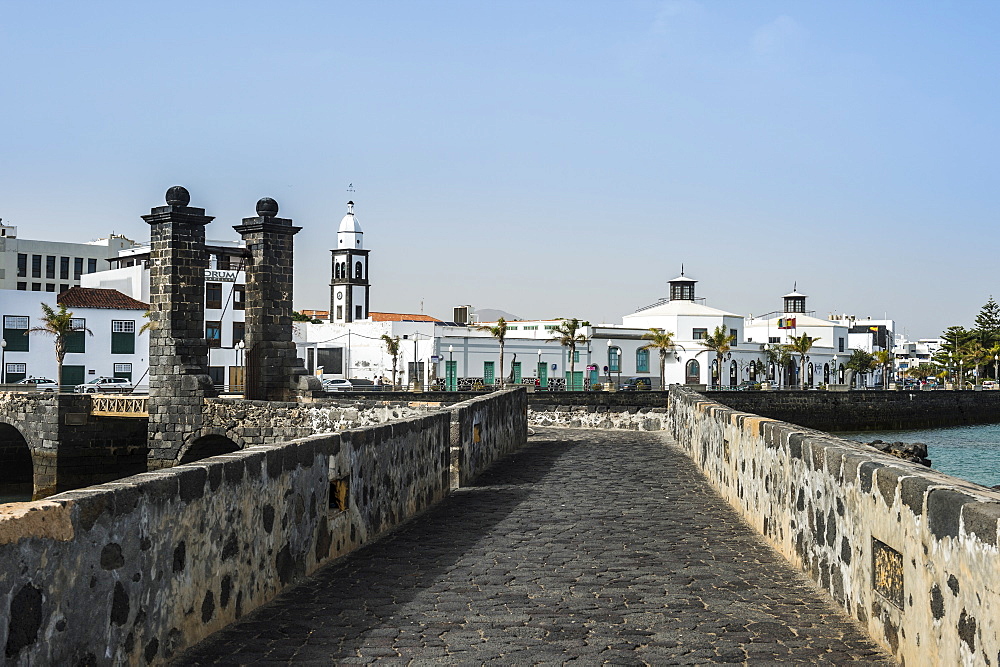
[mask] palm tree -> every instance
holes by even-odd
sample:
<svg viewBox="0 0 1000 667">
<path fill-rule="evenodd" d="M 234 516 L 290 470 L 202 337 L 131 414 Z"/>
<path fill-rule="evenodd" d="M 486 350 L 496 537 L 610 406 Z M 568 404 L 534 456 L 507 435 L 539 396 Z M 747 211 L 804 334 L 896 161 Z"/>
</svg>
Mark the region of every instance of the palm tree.
<svg viewBox="0 0 1000 667">
<path fill-rule="evenodd" d="M 790 336 L 791 341 L 788 345 L 789 353 L 800 355 L 800 387 L 804 390 L 807 375 L 805 369 L 805 362 L 806 356 L 814 344 L 820 338 L 810 336 L 805 333 L 800 336 Z"/>
<path fill-rule="evenodd" d="M 400 340 L 399 336 L 390 337 L 388 334 L 383 334 L 381 337 L 385 344 L 387 353 L 392 356 L 392 386 L 394 391 L 397 388 L 396 379 L 397 368 L 400 351 Z"/>
<path fill-rule="evenodd" d="M 43 315 L 40 319 L 42 325 L 28 329 L 24 334 L 37 333 L 53 336 L 55 340 L 55 353 L 57 364 L 57 384 L 62 388 L 62 377 L 63 363 L 66 352 L 67 337 L 73 333 L 80 332 L 93 335 L 93 332 L 86 327 L 75 324 L 73 313 L 67 310 L 65 304 L 60 304 L 57 311 L 45 303 L 41 303 Z"/>
<path fill-rule="evenodd" d="M 874 359 L 872 355 L 864 350 L 858 349 L 854 349 L 851 356 L 848 361 L 844 364 L 845 368 L 860 376 L 864 376 L 867 373 L 872 370 L 874 363 Z M 853 385 L 853 377 L 849 384 Z"/>
<path fill-rule="evenodd" d="M 890 375 L 894 357 L 891 351 L 887 350 L 879 350 L 872 355 L 875 364 L 882 367 L 883 378 L 883 389 L 888 389 L 888 380 Z"/>
<path fill-rule="evenodd" d="M 791 355 L 787 346 L 778 344 L 770 344 L 766 351 L 766 362 L 768 365 L 773 364 L 775 368 L 775 373 L 772 379 L 777 382 L 780 388 L 780 380 L 785 368 L 791 360 Z"/>
<path fill-rule="evenodd" d="M 570 373 L 567 389 L 572 390 L 571 386 L 574 382 L 575 360 L 576 347 L 578 343 L 586 343 L 588 339 L 586 335 L 578 330 L 585 325 L 577 318 L 573 318 L 568 320 L 563 320 L 561 324 L 555 327 L 552 331 L 552 337 L 557 340 L 563 346 L 569 348 Z"/>
<path fill-rule="evenodd" d="M 675 344 L 673 340 L 674 332 L 665 332 L 663 329 L 651 328 L 648 333 L 642 335 L 642 339 L 651 341 L 640 347 L 639 350 L 647 350 L 654 349 L 659 352 L 660 384 L 660 390 L 666 389 L 665 380 L 665 365 L 668 354 L 675 348 Z"/>
<path fill-rule="evenodd" d="M 487 332 L 498 340 L 500 351 L 498 373 L 495 374 L 495 381 L 499 378 L 503 385 L 504 367 L 504 352 L 505 340 L 508 326 L 505 320 L 501 317 L 494 326 L 481 326 L 475 327 L 479 330 Z"/>
<path fill-rule="evenodd" d="M 722 380 L 722 364 L 723 358 L 731 349 L 731 343 L 735 340 L 735 336 L 731 335 L 724 325 L 719 325 L 713 332 L 705 338 L 699 341 L 706 349 L 701 351 L 710 351 L 715 353 L 718 384 L 721 388 Z"/>
</svg>

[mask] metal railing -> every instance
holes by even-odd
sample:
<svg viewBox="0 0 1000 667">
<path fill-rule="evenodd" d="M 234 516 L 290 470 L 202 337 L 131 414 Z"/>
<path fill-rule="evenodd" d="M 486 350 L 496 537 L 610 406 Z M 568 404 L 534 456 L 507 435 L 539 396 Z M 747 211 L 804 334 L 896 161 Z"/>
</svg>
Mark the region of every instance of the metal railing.
<svg viewBox="0 0 1000 667">
<path fill-rule="evenodd" d="M 93 394 L 91 398 L 90 415 L 97 416 L 148 418 L 148 396 L 134 396 Z"/>
</svg>

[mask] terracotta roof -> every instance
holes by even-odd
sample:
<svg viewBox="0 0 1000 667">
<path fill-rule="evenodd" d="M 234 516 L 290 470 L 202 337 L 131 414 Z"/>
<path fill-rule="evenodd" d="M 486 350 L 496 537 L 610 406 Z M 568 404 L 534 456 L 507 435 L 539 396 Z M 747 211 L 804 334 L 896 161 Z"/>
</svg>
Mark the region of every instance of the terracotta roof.
<svg viewBox="0 0 1000 667">
<path fill-rule="evenodd" d="M 149 311 L 149 304 L 134 299 L 117 290 L 111 289 L 86 288 L 75 286 L 57 296 L 57 303 L 72 308 L 99 308 Z"/>
<path fill-rule="evenodd" d="M 427 315 L 419 314 L 389 313 L 371 312 L 369 314 L 373 321 L 395 321 L 399 322 L 406 321 L 429 322 L 443 322 L 440 320 Z"/>
</svg>

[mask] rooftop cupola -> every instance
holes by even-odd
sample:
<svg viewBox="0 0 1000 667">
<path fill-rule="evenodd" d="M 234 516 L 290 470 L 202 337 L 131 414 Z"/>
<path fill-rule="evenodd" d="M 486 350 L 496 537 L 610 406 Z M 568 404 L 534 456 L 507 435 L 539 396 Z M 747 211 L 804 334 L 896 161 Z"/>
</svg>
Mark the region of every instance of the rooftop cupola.
<svg viewBox="0 0 1000 667">
<path fill-rule="evenodd" d="M 681 275 L 668 282 L 670 290 L 670 300 L 674 301 L 678 300 L 695 301 L 695 291 L 694 287 L 697 281 L 684 275 L 684 269 L 682 264 Z"/>
<path fill-rule="evenodd" d="M 338 231 L 338 241 L 337 245 L 338 249 L 362 248 L 362 242 L 363 232 L 354 214 L 354 201 L 348 201 L 348 211 L 342 219 Z"/>
<path fill-rule="evenodd" d="M 806 313 L 806 306 L 805 306 L 807 295 L 799 293 L 797 290 L 797 284 L 794 284 L 792 292 L 783 296 L 784 302 L 784 313 Z"/>
</svg>

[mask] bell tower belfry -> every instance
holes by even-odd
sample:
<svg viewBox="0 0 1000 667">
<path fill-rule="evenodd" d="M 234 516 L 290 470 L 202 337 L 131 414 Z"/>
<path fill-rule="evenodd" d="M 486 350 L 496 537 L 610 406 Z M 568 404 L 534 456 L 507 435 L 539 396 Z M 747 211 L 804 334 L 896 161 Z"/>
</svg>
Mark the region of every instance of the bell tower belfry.
<svg viewBox="0 0 1000 667">
<path fill-rule="evenodd" d="M 342 324 L 369 318 L 369 251 L 363 248 L 363 232 L 354 214 L 354 202 L 349 200 L 347 213 L 341 220 L 337 235 L 337 247 L 331 251 L 332 256 L 330 322 Z"/>
</svg>

